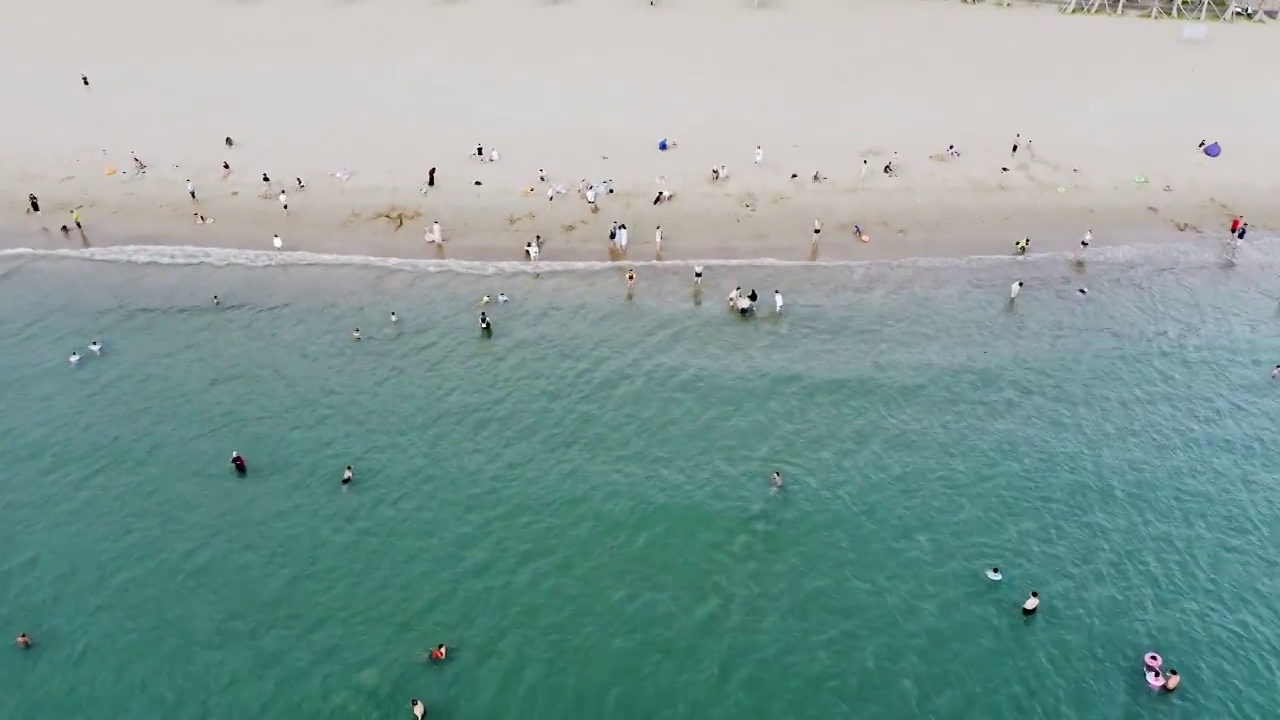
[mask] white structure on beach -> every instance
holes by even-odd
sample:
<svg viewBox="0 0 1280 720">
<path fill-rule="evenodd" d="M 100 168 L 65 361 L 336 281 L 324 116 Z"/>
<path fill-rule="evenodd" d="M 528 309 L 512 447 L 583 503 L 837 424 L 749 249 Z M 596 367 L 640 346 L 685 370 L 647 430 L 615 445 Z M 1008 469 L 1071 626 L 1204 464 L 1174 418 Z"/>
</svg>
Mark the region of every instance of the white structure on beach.
<svg viewBox="0 0 1280 720">
<path fill-rule="evenodd" d="M 1158 19 L 1165 18 L 1199 22 L 1214 21 L 1231 22 L 1238 19 L 1260 22 L 1276 18 L 1280 11 L 1280 0 L 1062 0 L 1061 9 L 1062 13 L 1073 13 L 1122 15 L 1127 11 L 1131 14 Z"/>
</svg>

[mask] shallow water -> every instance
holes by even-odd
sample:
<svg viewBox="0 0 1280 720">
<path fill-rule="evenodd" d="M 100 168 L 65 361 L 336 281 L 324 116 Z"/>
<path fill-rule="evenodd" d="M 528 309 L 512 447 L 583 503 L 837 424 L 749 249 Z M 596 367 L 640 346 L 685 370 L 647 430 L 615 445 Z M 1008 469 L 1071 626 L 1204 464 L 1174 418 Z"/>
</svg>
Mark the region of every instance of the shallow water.
<svg viewBox="0 0 1280 720">
<path fill-rule="evenodd" d="M 1079 268 L 1064 257 L 854 265 L 710 265 L 701 304 L 690 294 L 687 266 L 642 264 L 636 297 L 626 300 L 618 268 L 551 267 L 539 278 L 512 266 L 362 265 L 283 265 L 218 255 L 167 266 L 0 252 L 0 369 L 8 381 L 0 421 L 10 466 L 0 503 L 0 631 L 35 635 L 36 649 L 1 653 L 0 717 L 154 717 L 199 714 L 209 718 L 409 717 L 408 698 L 424 698 L 435 718 L 1246 718 L 1266 717 L 1280 658 L 1274 530 L 1280 511 L 1275 437 L 1279 246 L 1260 242 L 1227 268 L 1212 248 L 1114 249 Z M 787 294 L 786 314 L 743 320 L 725 311 L 722 298 L 733 284 Z M 1146 690 L 1140 656 L 1153 648 L 1185 677 L 1172 697 Z M 505 290 L 514 302 L 490 308 L 497 332 L 486 340 L 475 329 L 478 296 Z M 65 358 L 96 336 L 108 350 L 71 368 Z M 420 657 L 436 641 L 454 646 L 448 665 L 431 668 Z M 1017 607 L 1033 588 L 1044 598 L 1040 613 L 1025 621 Z M 233 449 L 249 458 L 250 477 L 237 480 L 226 461 Z M 337 481 L 351 463 L 358 482 L 345 494 Z M 1014 305 L 1006 300 L 1013 277 L 1028 284 Z M 767 487 L 776 467 L 788 483 L 776 496 Z M 981 575 L 992 564 L 1005 570 L 999 585 Z"/>
</svg>

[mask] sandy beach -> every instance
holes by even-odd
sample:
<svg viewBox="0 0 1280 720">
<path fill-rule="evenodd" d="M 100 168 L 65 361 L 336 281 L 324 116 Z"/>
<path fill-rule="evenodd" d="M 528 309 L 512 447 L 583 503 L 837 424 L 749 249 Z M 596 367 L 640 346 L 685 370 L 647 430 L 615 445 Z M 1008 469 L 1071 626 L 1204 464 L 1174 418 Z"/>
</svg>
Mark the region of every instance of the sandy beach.
<svg viewBox="0 0 1280 720">
<path fill-rule="evenodd" d="M 7 135 L 0 246 L 45 249 L 157 244 L 270 250 L 273 233 L 283 237 L 284 250 L 413 258 L 522 260 L 524 243 L 540 233 L 545 261 L 609 260 L 609 222 L 626 222 L 632 233 L 627 260 L 654 260 L 654 228 L 664 228 L 663 259 L 750 258 L 864 260 L 1007 253 L 1026 234 L 1034 252 L 1070 249 L 1092 228 L 1096 245 L 1195 237 L 1216 243 L 1233 214 L 1245 214 L 1255 239 L 1280 225 L 1273 166 L 1280 146 L 1257 74 L 1280 57 L 1273 23 L 1211 23 L 1204 41 L 1182 40 L 1183 23 L 1099 16 L 1065 16 L 1045 5 L 977 6 L 939 0 L 774 0 L 755 10 L 750 2 L 469 0 L 456 2 L 252 0 L 183 4 L 136 0 L 110 4 L 60 0 L 13 7 L 0 37 L 13 56 L 41 60 L 0 80 Z M 613 183 L 595 215 L 577 193 L 581 181 Z M 84 237 L 57 232 L 74 207 L 84 220 Z M 423 230 L 439 219 L 446 243 L 426 244 Z M 500 152 L 497 163 L 468 157 L 477 143 Z M 1211 160 L 1196 149 L 1201 140 L 1221 142 L 1223 155 Z M 809 244 L 815 217 L 825 226 L 817 254 Z M 675 197 L 654 207 L 661 176 Z M 27 213 L 27 193 L 39 196 L 42 216 Z M 726 165 L 729 179 L 713 182 L 709 168 Z M 431 167 L 437 168 L 435 187 L 419 192 Z M 144 176 L 134 173 L 133 153 L 149 166 Z M 855 223 L 868 232 L 870 243 L 854 241 Z M 896 152 L 897 177 L 881 172 Z M 548 202 L 548 185 L 568 189 Z M 196 226 L 193 212 L 217 221 Z M 276 195 L 288 191 L 287 216 Z"/>
</svg>

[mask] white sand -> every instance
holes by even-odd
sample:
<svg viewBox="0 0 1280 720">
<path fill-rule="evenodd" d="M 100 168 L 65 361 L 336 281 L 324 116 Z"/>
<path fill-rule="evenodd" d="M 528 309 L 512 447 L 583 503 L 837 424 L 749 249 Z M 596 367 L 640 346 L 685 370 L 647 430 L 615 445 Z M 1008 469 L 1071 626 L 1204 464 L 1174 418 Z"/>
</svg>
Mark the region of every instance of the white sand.
<svg viewBox="0 0 1280 720">
<path fill-rule="evenodd" d="M 1 74 L 4 186 L 1 227 L 5 246 L 79 247 L 82 239 L 57 233 L 70 207 L 80 207 L 89 243 L 200 245 L 269 249 L 275 232 L 294 250 L 399 256 L 521 260 L 526 239 L 545 236 L 544 260 L 606 259 L 609 221 L 629 224 L 632 260 L 653 258 L 654 226 L 662 225 L 666 258 L 809 257 L 813 219 L 825 223 L 819 257 L 839 259 L 1006 253 L 1023 234 L 1033 237 L 1032 252 L 1073 247 L 1087 227 L 1100 246 L 1126 239 L 1176 236 L 1175 225 L 1203 228 L 1216 242 L 1232 213 L 1245 213 L 1256 236 L 1280 223 L 1274 202 L 1279 144 L 1266 77 L 1280 55 L 1276 24 L 1211 24 L 1205 42 L 1182 42 L 1179 22 L 1060 14 L 1051 6 L 994 7 L 939 0 L 770 0 L 761 11 L 742 0 L 599 0 L 426 0 L 52 1 L 11 5 L 0 31 L 12 71 Z M 575 191 L 583 178 L 616 181 L 594 218 Z M 485 165 L 467 157 L 476 142 L 499 148 L 501 161 Z M 656 176 L 667 176 L 676 199 L 653 208 Z M 538 168 L 571 191 L 548 204 Z M 1221 141 L 1226 151 L 1213 161 L 1196 151 L 1200 139 Z M 422 242 L 433 218 L 444 224 L 444 248 Z M 40 196 L 44 218 L 24 216 L 28 191 Z M 901 176 L 886 179 L 880 168 L 896 150 Z M 439 183 L 428 198 L 417 191 L 434 165 Z M 708 168 L 726 163 L 731 179 L 712 184 Z M 953 142 L 964 155 L 954 161 L 931 160 Z M 131 151 L 150 165 L 145 177 L 132 175 Z M 869 245 L 851 240 L 854 222 L 873 235 Z M 1010 159 L 1015 132 L 1033 144 Z M 263 171 L 275 180 L 275 192 L 261 200 Z M 286 218 L 275 196 L 282 184 L 290 191 Z M 327 176 L 345 165 L 354 173 L 346 184 Z M 215 226 L 195 226 L 196 211 L 217 219 Z M 661 154 L 655 144 L 665 136 L 680 146 Z M 764 146 L 764 167 L 752 167 L 755 146 Z M 187 198 L 186 178 L 194 181 L 200 205 Z M 296 175 L 308 181 L 306 193 L 291 189 Z M 817 169 L 830 179 L 816 186 L 808 179 Z M 385 214 L 409 216 L 401 230 Z M 221 181 L 224 158 L 234 173 Z"/>
</svg>

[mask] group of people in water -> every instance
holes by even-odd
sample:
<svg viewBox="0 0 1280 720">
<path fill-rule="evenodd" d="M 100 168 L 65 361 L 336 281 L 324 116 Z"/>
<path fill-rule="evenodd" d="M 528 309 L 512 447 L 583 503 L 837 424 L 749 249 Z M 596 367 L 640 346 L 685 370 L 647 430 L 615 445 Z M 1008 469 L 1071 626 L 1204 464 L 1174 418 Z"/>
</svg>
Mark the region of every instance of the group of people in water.
<svg viewBox="0 0 1280 720">
<path fill-rule="evenodd" d="M 1177 688 L 1180 682 L 1180 678 L 1176 670 L 1170 669 L 1163 675 L 1159 672 L 1163 660 L 1157 653 L 1148 653 L 1144 658 L 1144 670 L 1148 685 L 1154 689 L 1161 689 L 1171 692 Z M 1024 617 L 1030 617 L 1036 613 L 1040 605 L 1039 592 L 1032 590 L 1021 606 L 1021 612 Z M 999 567 L 993 567 L 985 572 L 985 576 L 992 582 L 998 582 L 1003 580 L 1003 575 Z"/>
<path fill-rule="evenodd" d="M 96 356 L 100 356 L 103 350 L 103 346 L 98 340 L 93 340 L 87 347 L 92 354 Z M 71 365 L 76 366 L 81 361 L 82 357 L 78 352 L 73 351 L 68 359 Z"/>
<path fill-rule="evenodd" d="M 444 644 L 438 644 L 428 653 L 427 658 L 434 663 L 443 663 L 448 657 L 448 646 Z M 242 455 L 233 451 L 231 458 L 231 463 L 236 474 L 242 477 L 247 475 L 247 463 Z M 417 720 L 422 720 L 426 713 L 426 705 L 416 698 L 411 700 L 411 707 Z M 343 472 L 341 482 L 344 489 L 352 483 L 355 475 L 353 466 L 348 465 Z M 33 642 L 25 632 L 18 636 L 16 643 L 23 648 L 29 648 Z"/>
</svg>

